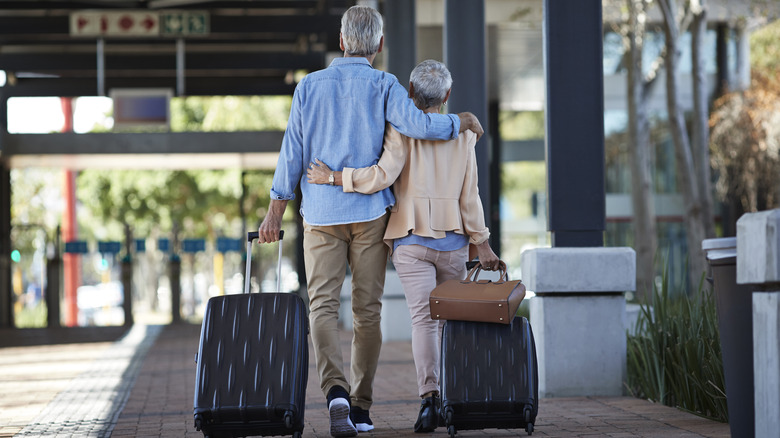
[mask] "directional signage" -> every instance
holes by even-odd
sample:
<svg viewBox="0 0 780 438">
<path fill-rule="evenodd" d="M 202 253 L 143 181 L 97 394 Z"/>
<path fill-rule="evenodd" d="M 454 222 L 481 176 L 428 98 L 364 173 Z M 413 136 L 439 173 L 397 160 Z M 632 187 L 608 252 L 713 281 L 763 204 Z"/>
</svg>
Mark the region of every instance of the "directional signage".
<svg viewBox="0 0 780 438">
<path fill-rule="evenodd" d="M 224 253 L 232 251 L 237 252 L 241 251 L 241 239 L 235 239 L 229 238 L 221 237 L 216 240 L 217 249 L 219 252 Z"/>
<path fill-rule="evenodd" d="M 209 14 L 205 11 L 98 11 L 91 10 L 74 12 L 70 16 L 70 36 L 95 37 L 99 36 L 114 37 L 152 37 L 156 36 L 179 37 L 192 35 L 197 36 L 207 35 L 210 30 Z"/>
<path fill-rule="evenodd" d="M 201 11 L 167 11 L 160 13 L 160 34 L 164 36 L 180 36 L 195 35 L 199 36 L 208 35 L 210 28 L 209 17 L 208 13 Z"/>
<path fill-rule="evenodd" d="M 205 250 L 205 239 L 186 239 L 182 241 L 182 251 L 186 253 L 194 253 Z"/>
<path fill-rule="evenodd" d="M 116 254 L 120 252 L 121 246 L 120 241 L 98 241 L 98 252 L 104 254 Z"/>
<path fill-rule="evenodd" d="M 108 12 L 90 11 L 72 13 L 70 17 L 70 35 L 75 36 L 119 36 L 140 37 L 157 36 L 160 32 L 158 12 L 112 11 Z"/>
<path fill-rule="evenodd" d="M 69 242 L 65 242 L 65 250 L 64 248 L 65 253 L 76 254 L 88 254 L 87 241 L 71 241 Z"/>
</svg>

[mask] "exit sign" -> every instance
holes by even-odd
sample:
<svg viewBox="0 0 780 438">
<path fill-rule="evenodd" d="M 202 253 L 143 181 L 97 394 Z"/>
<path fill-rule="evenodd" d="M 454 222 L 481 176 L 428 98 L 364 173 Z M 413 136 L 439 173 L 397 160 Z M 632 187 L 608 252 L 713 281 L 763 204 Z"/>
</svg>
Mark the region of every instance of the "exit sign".
<svg viewBox="0 0 780 438">
<path fill-rule="evenodd" d="M 200 36 L 207 35 L 210 29 L 209 16 L 207 12 L 199 11 L 167 11 L 160 13 L 160 32 L 162 36 L 189 36 L 187 35 Z"/>
<path fill-rule="evenodd" d="M 210 30 L 209 14 L 205 11 L 180 11 L 176 10 L 156 11 L 140 11 L 136 10 L 118 11 L 102 11 L 89 10 L 70 13 L 70 32 L 71 36 L 90 37 L 157 37 L 161 36 L 170 37 L 201 36 L 208 35 Z"/>
</svg>

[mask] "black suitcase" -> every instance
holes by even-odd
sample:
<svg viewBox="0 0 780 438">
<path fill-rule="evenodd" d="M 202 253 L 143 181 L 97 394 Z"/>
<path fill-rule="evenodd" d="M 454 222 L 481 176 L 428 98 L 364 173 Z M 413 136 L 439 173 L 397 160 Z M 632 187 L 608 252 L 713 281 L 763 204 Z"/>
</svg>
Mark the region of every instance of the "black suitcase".
<svg viewBox="0 0 780 438">
<path fill-rule="evenodd" d="M 482 322 L 446 321 L 442 334 L 440 383 L 441 389 L 441 421 L 448 429 L 449 436 L 453 438 L 458 430 L 494 428 L 524 428 L 529 435 L 533 432 L 538 409 L 538 374 L 535 343 L 530 325 L 525 317 L 515 317 L 510 325 Z"/>
<path fill-rule="evenodd" d="M 301 438 L 304 425 L 304 406 L 309 364 L 308 349 L 308 322 L 305 304 L 299 295 L 291 293 L 249 293 L 249 278 L 251 262 L 251 242 L 258 237 L 256 232 L 247 234 L 247 268 L 244 294 L 213 297 L 208 301 L 202 325 L 199 350 L 196 358 L 197 366 L 194 402 L 195 427 L 207 437 L 236 437 L 254 435 L 290 435 Z M 283 242 L 279 240 L 279 262 Z"/>
</svg>

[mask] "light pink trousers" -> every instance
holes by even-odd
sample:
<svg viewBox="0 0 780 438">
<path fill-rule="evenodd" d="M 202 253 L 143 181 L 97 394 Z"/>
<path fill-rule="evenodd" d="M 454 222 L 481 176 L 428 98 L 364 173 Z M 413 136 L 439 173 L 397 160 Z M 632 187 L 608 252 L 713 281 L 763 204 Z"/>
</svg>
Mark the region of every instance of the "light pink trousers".
<svg viewBox="0 0 780 438">
<path fill-rule="evenodd" d="M 393 252 L 392 260 L 403 286 L 412 321 L 412 346 L 417 375 L 418 389 L 420 397 L 429 392 L 439 392 L 440 345 L 442 328 L 444 321 L 433 320 L 430 316 L 429 297 L 431 292 L 438 284 L 451 279 L 464 279 L 466 274 L 466 263 L 468 256 L 468 245 L 456 251 L 438 251 L 418 245 L 401 245 Z"/>
</svg>

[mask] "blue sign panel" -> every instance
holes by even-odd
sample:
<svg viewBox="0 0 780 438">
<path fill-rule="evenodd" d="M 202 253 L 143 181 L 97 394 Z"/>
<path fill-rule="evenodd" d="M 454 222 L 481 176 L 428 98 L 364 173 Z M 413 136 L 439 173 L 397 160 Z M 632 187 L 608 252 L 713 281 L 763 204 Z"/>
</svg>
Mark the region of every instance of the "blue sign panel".
<svg viewBox="0 0 780 438">
<path fill-rule="evenodd" d="M 87 242 L 85 241 L 72 241 L 65 243 L 65 253 L 78 254 L 84 254 L 88 253 Z"/>
<path fill-rule="evenodd" d="M 121 249 L 121 245 L 119 241 L 98 241 L 98 252 L 104 254 L 115 254 L 119 253 Z"/>
<path fill-rule="evenodd" d="M 138 252 L 145 252 L 146 250 L 146 240 L 144 239 L 136 239 L 135 242 L 135 251 Z"/>
<path fill-rule="evenodd" d="M 194 253 L 205 250 L 205 239 L 185 239 L 182 243 L 182 251 L 186 253 Z"/>
<path fill-rule="evenodd" d="M 170 249 L 170 243 L 169 239 L 164 238 L 160 238 L 159 240 L 158 238 L 157 246 L 160 251 L 164 252 L 168 252 Z"/>
<path fill-rule="evenodd" d="M 216 240 L 217 249 L 219 252 L 224 253 L 232 251 L 237 252 L 241 251 L 241 239 L 235 239 L 229 238 L 221 237 Z"/>
</svg>

